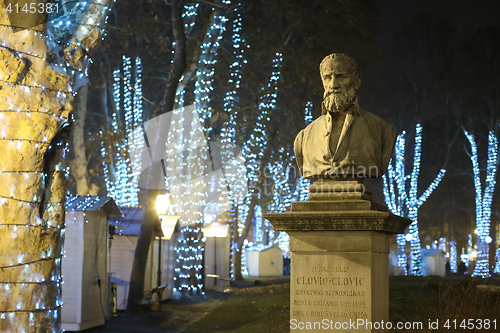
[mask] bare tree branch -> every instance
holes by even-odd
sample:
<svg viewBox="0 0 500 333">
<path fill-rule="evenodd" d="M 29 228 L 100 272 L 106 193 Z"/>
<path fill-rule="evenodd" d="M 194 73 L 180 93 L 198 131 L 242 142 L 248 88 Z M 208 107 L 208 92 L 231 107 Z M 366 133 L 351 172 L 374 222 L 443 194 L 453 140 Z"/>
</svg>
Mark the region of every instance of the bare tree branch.
<svg viewBox="0 0 500 333">
<path fill-rule="evenodd" d="M 172 66 L 172 70 L 166 83 L 165 93 L 161 102 L 161 109 L 152 116 L 155 117 L 166 112 L 173 110 L 177 88 L 179 81 L 183 74 L 187 66 L 187 50 L 187 43 L 182 16 L 182 2 L 179 0 L 172 0 L 172 26 L 175 43 L 176 43 L 174 55 L 174 60 Z"/>
<path fill-rule="evenodd" d="M 213 19 L 217 14 L 217 10 L 212 10 L 208 18 L 202 17 L 202 21 L 206 22 L 201 30 L 195 33 L 191 33 L 192 37 L 187 45 L 188 54 L 192 55 L 186 59 L 186 68 L 184 74 L 183 80 L 179 84 L 177 89 L 183 89 L 189 82 L 196 71 L 201 54 L 201 46 Z"/>
</svg>

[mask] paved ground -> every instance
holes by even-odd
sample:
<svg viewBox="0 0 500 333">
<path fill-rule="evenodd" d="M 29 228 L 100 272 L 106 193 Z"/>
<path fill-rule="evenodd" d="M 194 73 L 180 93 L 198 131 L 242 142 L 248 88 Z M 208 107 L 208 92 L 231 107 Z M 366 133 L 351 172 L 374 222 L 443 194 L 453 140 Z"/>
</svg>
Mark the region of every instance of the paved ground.
<svg viewBox="0 0 500 333">
<path fill-rule="evenodd" d="M 212 291 L 208 291 L 205 296 L 201 296 L 186 300 L 168 300 L 161 303 L 161 311 L 139 311 L 132 316 L 128 316 L 123 312 L 119 312 L 117 317 L 113 317 L 103 326 L 83 331 L 86 333 L 141 333 L 145 332 L 152 333 L 172 333 L 189 332 L 189 325 L 202 318 L 225 300 L 229 298 L 231 294 L 220 293 Z"/>
<path fill-rule="evenodd" d="M 127 315 L 123 312 L 119 312 L 117 316 L 112 318 L 106 322 L 106 325 L 83 331 L 85 333 L 160 333 L 190 333 L 189 326 L 202 318 L 236 293 L 225 293 L 208 290 L 204 296 L 194 297 L 189 299 L 175 300 L 168 300 L 161 303 L 161 311 L 148 311 L 150 312 L 139 311 L 132 316 Z M 289 277 L 280 278 L 250 277 L 245 277 L 244 281 L 230 283 L 233 290 L 255 286 L 264 286 L 279 283 L 289 283 Z"/>
</svg>

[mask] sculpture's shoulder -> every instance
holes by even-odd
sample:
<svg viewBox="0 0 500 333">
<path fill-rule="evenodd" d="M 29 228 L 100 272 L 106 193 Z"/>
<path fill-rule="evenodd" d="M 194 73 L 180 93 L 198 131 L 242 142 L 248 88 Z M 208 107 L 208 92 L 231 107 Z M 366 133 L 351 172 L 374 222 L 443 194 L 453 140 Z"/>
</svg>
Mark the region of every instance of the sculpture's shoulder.
<svg viewBox="0 0 500 333">
<path fill-rule="evenodd" d="M 296 150 L 301 150 L 302 146 L 303 137 L 305 129 L 302 129 L 297 135 L 294 142 L 294 147 L 296 152 L 298 151 Z"/>
<path fill-rule="evenodd" d="M 294 147 L 296 158 L 297 163 L 300 169 L 302 168 L 303 158 L 303 153 L 304 145 L 309 145 L 314 142 L 315 142 L 319 134 L 317 133 L 321 133 L 322 123 L 325 120 L 323 115 L 316 119 L 310 124 L 300 131 L 296 137 L 294 143 Z"/>
<path fill-rule="evenodd" d="M 397 132 L 394 126 L 383 119 L 365 110 L 361 110 L 361 113 L 365 120 L 368 124 L 371 129 L 375 131 L 379 131 L 383 132 L 384 135 L 395 139 L 397 136 Z"/>
<path fill-rule="evenodd" d="M 367 111 L 363 109 L 361 109 L 361 113 L 368 121 L 383 125 L 388 124 L 385 120 L 379 117 L 374 114 Z"/>
<path fill-rule="evenodd" d="M 299 132 L 295 140 L 295 145 L 300 144 L 301 144 L 304 137 L 309 137 L 320 131 L 323 125 L 324 119 L 322 119 L 326 116 L 322 115 L 316 119 Z"/>
<path fill-rule="evenodd" d="M 372 142 L 378 147 L 377 149 L 380 153 L 378 160 L 378 164 L 377 177 L 379 177 L 386 173 L 389 162 L 391 158 L 398 134 L 394 126 L 381 118 L 369 112 L 362 110 L 361 113 L 373 141 Z"/>
<path fill-rule="evenodd" d="M 313 132 L 321 130 L 321 129 L 324 125 L 326 115 L 321 115 L 321 116 L 317 118 L 304 129 L 302 131 L 306 132 L 313 131 Z"/>
</svg>

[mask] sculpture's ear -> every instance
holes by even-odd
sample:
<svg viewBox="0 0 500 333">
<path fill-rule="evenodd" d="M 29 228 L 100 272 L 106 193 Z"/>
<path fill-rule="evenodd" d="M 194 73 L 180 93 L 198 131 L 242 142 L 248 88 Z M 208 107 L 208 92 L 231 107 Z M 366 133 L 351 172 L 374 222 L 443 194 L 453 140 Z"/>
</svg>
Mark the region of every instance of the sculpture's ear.
<svg viewBox="0 0 500 333">
<path fill-rule="evenodd" d="M 361 77 L 362 76 L 358 75 L 355 80 L 354 87 L 357 91 L 358 90 L 361 84 L 362 80 L 361 81 Z"/>
</svg>

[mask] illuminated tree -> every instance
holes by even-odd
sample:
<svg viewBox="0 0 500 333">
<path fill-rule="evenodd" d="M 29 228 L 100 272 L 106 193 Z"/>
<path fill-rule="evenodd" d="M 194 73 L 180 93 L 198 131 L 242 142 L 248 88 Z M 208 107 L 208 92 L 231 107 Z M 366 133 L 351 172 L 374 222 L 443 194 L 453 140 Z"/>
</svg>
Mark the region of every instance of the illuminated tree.
<svg viewBox="0 0 500 333">
<path fill-rule="evenodd" d="M 194 95 L 194 108 L 184 109 L 184 87 L 180 87 L 177 92 L 179 109 L 174 111 L 173 118 L 180 112 L 186 115 L 186 111 L 193 113 L 173 120 L 176 127 L 168 132 L 174 135 L 167 142 L 176 144 L 178 150 L 180 146 L 187 159 L 179 159 L 177 154 L 172 154 L 173 150 L 167 151 L 166 168 L 167 184 L 181 222 L 183 237 L 179 239 L 175 249 L 178 253 L 176 272 L 176 286 L 174 290 L 180 292 L 203 293 L 203 252 L 204 248 L 203 239 L 204 210 L 208 203 L 207 199 L 212 177 L 219 178 L 209 174 L 210 167 L 209 148 L 206 138 L 212 130 L 209 121 L 212 115 L 211 96 L 214 73 L 218 50 L 228 20 L 225 13 L 217 13 L 212 19 L 203 40 L 197 68 Z M 189 12 L 193 12 L 197 9 L 193 6 L 184 8 Z M 224 0 L 221 4 L 227 6 L 232 3 L 228 0 Z M 220 210 L 227 209 L 222 202 L 215 202 L 221 205 Z M 180 133 L 181 137 L 175 138 L 174 132 Z M 190 29 L 189 25 L 185 23 L 185 29 Z M 189 196 L 190 200 L 185 200 L 184 196 Z M 189 128 L 189 134 L 185 131 Z"/>
<path fill-rule="evenodd" d="M 130 57 L 123 56 L 123 68 L 113 71 L 113 96 L 115 107 L 112 117 L 111 129 L 113 133 L 113 138 L 119 140 L 112 145 L 106 145 L 109 149 L 105 149 L 104 140 L 101 144 L 101 153 L 103 160 L 104 177 L 108 196 L 112 197 L 119 206 L 139 206 L 138 196 L 139 190 L 138 183 L 140 174 L 136 170 L 140 169 L 142 152 L 144 145 L 144 137 L 142 131 L 137 131 L 136 128 L 141 128 L 143 120 L 142 99 L 142 89 L 141 74 L 142 70 L 141 59 L 137 57 L 133 65 Z M 136 154 L 135 158 L 130 158 L 131 153 Z M 107 155 L 111 160 L 106 160 Z"/>
<path fill-rule="evenodd" d="M 456 241 L 452 240 L 454 241 L 450 241 L 450 271 L 453 273 L 457 273 L 458 271 L 458 256 L 457 252 Z"/>
<path fill-rule="evenodd" d="M 267 173 L 271 175 L 271 179 L 267 179 L 266 184 L 260 193 L 261 199 L 268 197 L 269 201 L 265 210 L 270 213 L 276 213 L 283 212 L 290 209 L 292 201 L 293 193 L 292 183 L 290 178 L 293 160 L 293 148 L 290 146 L 279 148 L 277 152 L 271 157 L 272 161 L 268 165 L 268 169 Z M 261 251 L 277 244 L 283 252 L 289 253 L 289 238 L 287 233 L 283 232 L 276 234 L 268 220 L 262 218 L 262 209 L 259 205 L 259 214 L 255 213 L 255 221 L 254 234 L 255 234 L 253 246 L 246 249 L 246 251 Z"/>
<path fill-rule="evenodd" d="M 232 279 L 236 275 L 241 278 L 242 247 L 238 246 L 243 229 L 238 221 L 237 213 L 239 210 L 239 205 L 243 203 L 246 198 L 248 182 L 246 175 L 245 158 L 241 155 L 236 154 L 236 133 L 239 103 L 239 97 L 243 66 L 247 62 L 244 57 L 247 46 L 246 42 L 241 33 L 242 27 L 242 20 L 241 3 L 234 8 L 234 16 L 232 26 L 232 34 L 231 41 L 233 53 L 231 59 L 229 69 L 229 88 L 224 97 L 224 112 L 229 115 L 228 121 L 224 123 L 220 133 L 221 149 L 221 160 L 224 171 L 224 175 L 220 179 L 219 185 L 221 192 L 226 193 L 227 200 L 223 203 L 219 203 L 219 212 L 224 213 L 226 219 L 225 223 L 231 224 L 230 272 L 230 276 Z"/>
<path fill-rule="evenodd" d="M 275 156 L 270 157 L 274 160 L 269 165 L 268 169 L 272 177 L 271 201 L 267 206 L 267 213 L 277 213 L 289 210 L 293 201 L 303 201 L 308 199 L 310 181 L 300 176 L 292 192 L 292 181 L 291 177 L 298 176 L 291 170 L 295 170 L 294 165 L 295 161 L 293 148 L 290 146 L 280 148 Z M 288 234 L 284 232 L 279 232 L 276 236 L 269 221 L 265 220 L 263 222 L 255 225 L 255 232 L 260 236 L 252 250 L 262 250 L 271 246 L 277 243 L 284 253 L 289 253 L 289 238 Z M 312 112 L 312 102 L 307 101 L 304 114 L 305 126 L 309 125 L 313 121 Z M 262 235 L 268 232 L 268 243 L 264 244 Z"/>
<path fill-rule="evenodd" d="M 500 273 L 500 246 L 498 249 L 497 247 L 496 253 L 496 257 L 495 255 L 496 261 L 495 267 L 494 269 L 494 273 Z"/>
<path fill-rule="evenodd" d="M 470 266 L 470 260 L 471 254 L 474 248 L 473 247 L 472 238 L 472 234 L 468 234 L 467 247 L 467 254 L 465 262 L 467 268 L 471 267 Z"/>
<path fill-rule="evenodd" d="M 282 54 L 277 52 L 274 59 L 272 60 L 273 68 L 266 88 L 264 88 L 260 96 L 258 106 L 258 115 L 255 126 L 252 129 L 249 137 L 243 144 L 242 152 L 245 159 L 246 173 L 246 177 L 248 181 L 248 190 L 245 194 L 244 203 L 238 207 L 238 216 L 237 230 L 233 231 L 233 240 L 234 248 L 233 252 L 234 278 L 237 280 L 242 280 L 241 267 L 241 263 L 243 251 L 243 245 L 252 226 L 252 220 L 254 216 L 256 208 L 262 197 L 261 191 L 267 183 L 265 177 L 267 168 L 271 159 L 272 153 L 272 148 L 268 146 L 268 142 L 272 142 L 277 130 L 270 130 L 269 125 L 271 112 L 276 106 L 278 87 L 281 74 Z"/>
<path fill-rule="evenodd" d="M 407 239 L 405 235 L 398 235 L 398 264 L 403 268 L 405 275 L 407 274 L 405 246 L 408 237 L 411 245 L 411 254 L 412 260 L 411 275 L 423 276 L 422 266 L 421 249 L 418 227 L 418 210 L 431 194 L 438 185 L 444 176 L 446 170 L 442 169 L 426 190 L 419 196 L 417 195 L 421 158 L 422 125 L 417 124 L 414 146 L 413 165 L 412 174 L 406 175 L 405 171 L 405 132 L 399 135 L 395 147 L 395 166 L 393 159 L 389 164 L 387 174 L 383 176 L 385 201 L 392 213 L 396 215 L 408 217 L 412 221 L 409 227 L 409 231 Z M 406 186 L 407 179 L 409 182 L 410 187 L 407 193 Z"/>
<path fill-rule="evenodd" d="M 200 136 L 200 130 L 205 133 L 204 120 L 212 114 L 205 102 L 211 89 L 207 70 L 213 66 L 211 48 L 216 44 L 222 27 L 213 22 L 222 19 L 213 8 L 200 5 L 185 5 L 179 0 L 173 0 L 169 3 L 172 9 L 171 24 L 174 50 L 171 55 L 173 59 L 169 68 L 164 93 L 158 108 L 153 112 L 152 120 L 168 114 L 173 116 L 172 128 L 182 131 L 184 135 L 176 150 L 188 155 L 173 162 L 168 148 L 159 159 L 163 160 L 161 168 L 166 176 L 167 189 L 170 193 L 177 213 L 180 217 L 182 235 L 176 247 L 179 257 L 177 261 L 175 291 L 199 294 L 203 292 L 202 271 L 203 248 L 202 235 L 203 211 L 205 204 L 204 199 L 206 195 L 203 189 L 206 184 L 200 183 L 201 191 L 196 190 L 185 176 L 205 175 L 207 164 L 196 161 L 207 161 L 206 150 L 196 151 L 196 147 L 204 147 L 204 134 Z M 142 175 L 146 180 L 141 186 L 144 190 L 144 208 L 143 221 L 134 257 L 127 309 L 132 309 L 134 304 L 142 295 L 144 283 L 144 272 L 147 256 L 153 235 L 154 225 L 158 219 L 155 208 L 155 201 L 159 191 L 158 184 L 148 184 L 156 168 L 150 168 L 148 173 Z M 197 110 L 186 109 L 192 123 L 184 122 L 182 116 L 186 87 L 193 79 L 200 80 L 196 85 Z M 165 129 L 161 129 L 148 138 L 148 149 L 153 152 L 160 151 L 165 143 L 157 138 Z M 218 9 L 227 9 L 226 0 L 207 4 Z M 186 168 L 183 172 L 178 172 L 177 167 Z M 173 136 L 170 140 L 175 140 L 175 133 L 167 133 Z M 181 193 L 183 187 L 189 187 L 186 192 Z M 206 45 L 207 38 L 210 38 L 210 47 Z M 189 201 L 184 197 L 192 193 Z"/>
<path fill-rule="evenodd" d="M 11 332 L 59 332 L 61 307 L 61 259 L 64 234 L 65 170 L 66 144 L 68 137 L 75 91 L 86 82 L 86 75 L 91 53 L 96 47 L 104 32 L 106 18 L 111 0 L 96 1 L 69 2 L 55 1 L 45 4 L 42 0 L 36 3 L 36 9 L 44 8 L 41 13 L 25 16 L 8 11 L 14 2 L 8 1 L 0 2 L 0 32 L 2 44 L 0 48 L 0 96 L 0 150 L 4 156 L 0 160 L 0 238 L 2 245 L 2 255 L 0 261 L 0 287 L 3 291 L 0 312 L 0 327 L 7 328 Z M 52 12 L 47 18 L 46 11 L 49 7 Z"/>
<path fill-rule="evenodd" d="M 394 167 L 392 158 L 388 166 L 387 174 L 383 176 L 384 190 L 385 200 L 387 205 L 392 213 L 399 216 L 405 216 L 404 207 L 407 195 L 406 190 L 405 159 L 405 137 L 406 133 L 404 130 L 397 138 L 394 151 L 395 163 Z M 406 241 L 405 234 L 397 234 L 398 254 L 398 265 L 403 271 L 404 275 L 408 274 L 407 266 L 406 247 Z"/>
<path fill-rule="evenodd" d="M 308 180 L 302 177 L 300 177 L 297 183 L 294 193 L 294 200 L 297 201 L 304 201 L 308 199 L 310 180 Z M 312 112 L 313 103 L 310 100 L 306 103 L 304 119 L 305 121 L 305 126 L 308 126 L 313 121 Z"/>
<path fill-rule="evenodd" d="M 464 133 L 470 143 L 471 149 L 468 153 L 472 163 L 475 190 L 476 196 L 475 200 L 476 208 L 476 219 L 477 241 L 478 253 L 475 267 L 472 276 L 490 277 L 489 262 L 489 244 L 492 240 L 490 234 L 491 205 L 496 183 L 496 176 L 499 159 L 498 158 L 498 140 L 495 135 L 494 131 L 490 131 L 488 137 L 488 150 L 486 170 L 486 177 L 484 183 L 484 191 L 483 188 L 478 159 L 477 145 L 474 136 L 468 132 L 464 130 Z"/>
</svg>

